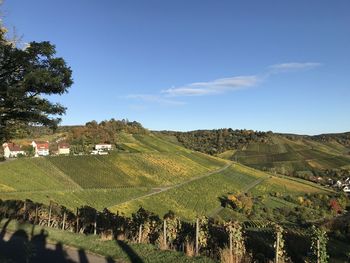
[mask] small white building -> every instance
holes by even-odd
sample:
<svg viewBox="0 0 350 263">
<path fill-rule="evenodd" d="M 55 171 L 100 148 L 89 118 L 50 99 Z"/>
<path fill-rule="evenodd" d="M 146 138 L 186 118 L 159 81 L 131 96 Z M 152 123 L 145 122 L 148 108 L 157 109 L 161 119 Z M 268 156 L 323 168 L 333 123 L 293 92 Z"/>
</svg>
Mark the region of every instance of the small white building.
<svg viewBox="0 0 350 263">
<path fill-rule="evenodd" d="M 35 153 L 35 155 L 36 157 L 41 156 L 48 156 L 49 154 L 49 142 L 47 141 L 34 141 L 30 144 L 33 146 Z"/>
<path fill-rule="evenodd" d="M 350 186 L 345 186 L 343 189 L 344 192 L 346 193 L 350 193 Z"/>
<path fill-rule="evenodd" d="M 67 143 L 61 142 L 63 143 L 59 143 L 58 146 L 58 154 L 61 155 L 69 155 L 70 153 L 70 145 Z"/>
<path fill-rule="evenodd" d="M 112 145 L 110 144 L 96 144 L 95 146 L 95 150 L 100 151 L 108 151 L 112 150 Z"/>
<path fill-rule="evenodd" d="M 7 158 L 14 158 L 21 154 L 21 155 L 25 155 L 25 153 L 21 148 L 19 145 L 15 145 L 14 143 L 5 143 L 1 146 L 3 146 L 4 153 L 4 157 Z"/>
</svg>

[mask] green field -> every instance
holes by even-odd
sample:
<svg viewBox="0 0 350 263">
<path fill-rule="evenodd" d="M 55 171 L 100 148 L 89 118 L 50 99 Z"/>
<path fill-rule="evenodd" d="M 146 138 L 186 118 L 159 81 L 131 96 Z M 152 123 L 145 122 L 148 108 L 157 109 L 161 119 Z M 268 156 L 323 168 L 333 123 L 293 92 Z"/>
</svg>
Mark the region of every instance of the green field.
<svg viewBox="0 0 350 263">
<path fill-rule="evenodd" d="M 227 161 L 196 152 L 192 152 L 177 145 L 170 143 L 152 135 L 139 135 L 123 134 L 125 141 L 133 141 L 135 149 L 145 149 L 144 152 L 137 151 L 129 152 L 114 152 L 106 156 L 85 155 L 81 156 L 55 156 L 43 158 L 26 158 L 0 163 L 0 199 L 30 199 L 37 202 L 47 203 L 51 201 L 59 203 L 73 209 L 78 206 L 87 205 L 100 209 L 118 204 L 139 196 L 152 192 L 154 188 L 165 187 L 180 183 L 217 169 L 225 165 Z"/>
<path fill-rule="evenodd" d="M 285 194 L 324 193 L 327 191 L 314 184 L 300 180 L 298 181 L 286 178 L 275 177 L 260 171 L 236 164 L 223 171 L 191 182 L 151 196 L 141 198 L 111 207 L 110 209 L 115 212 L 119 211 L 129 215 L 141 206 L 160 215 L 162 215 L 171 210 L 178 214 L 182 219 L 192 220 L 198 216 L 203 215 L 210 216 L 216 209 L 220 208 L 221 204 L 219 198 L 230 193 L 251 192 L 255 195 L 260 195 L 267 194 L 271 192 L 279 192 Z M 278 204 L 282 206 L 283 202 Z"/>
</svg>

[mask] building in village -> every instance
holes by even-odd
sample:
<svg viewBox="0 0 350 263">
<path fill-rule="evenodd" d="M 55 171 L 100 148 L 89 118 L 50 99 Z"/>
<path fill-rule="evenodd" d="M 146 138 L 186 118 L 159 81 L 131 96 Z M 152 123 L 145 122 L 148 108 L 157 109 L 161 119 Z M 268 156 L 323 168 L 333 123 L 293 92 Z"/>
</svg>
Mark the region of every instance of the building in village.
<svg viewBox="0 0 350 263">
<path fill-rule="evenodd" d="M 49 142 L 47 141 L 32 141 L 31 145 L 33 146 L 35 154 L 36 157 L 41 156 L 48 156 L 49 154 Z"/>
<path fill-rule="evenodd" d="M 61 155 L 69 155 L 70 153 L 70 145 L 68 143 L 64 142 L 60 142 L 59 144 L 58 142 L 58 154 Z"/>
<path fill-rule="evenodd" d="M 25 151 L 20 148 L 22 147 L 13 143 L 5 143 L 1 146 L 3 146 L 4 156 L 6 158 L 14 158 L 19 156 L 20 155 L 25 155 Z"/>
</svg>

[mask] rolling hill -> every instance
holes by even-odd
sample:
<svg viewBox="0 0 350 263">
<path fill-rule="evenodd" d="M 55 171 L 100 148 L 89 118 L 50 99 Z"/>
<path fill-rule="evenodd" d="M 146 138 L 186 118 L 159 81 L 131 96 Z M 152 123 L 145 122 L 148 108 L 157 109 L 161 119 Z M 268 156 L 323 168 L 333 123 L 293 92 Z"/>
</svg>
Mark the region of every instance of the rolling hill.
<svg viewBox="0 0 350 263">
<path fill-rule="evenodd" d="M 196 150 L 230 160 L 234 160 L 251 167 L 266 171 L 288 175 L 309 178 L 314 175 L 322 176 L 324 171 L 338 169 L 350 169 L 350 144 L 349 133 L 337 134 L 329 134 L 313 136 L 305 136 L 289 134 L 277 134 L 270 132 L 258 132 L 243 130 L 221 129 L 219 130 L 209 130 L 186 132 L 161 132 L 165 139 L 176 141 L 187 148 Z"/>
<path fill-rule="evenodd" d="M 207 172 L 213 171 L 225 165 L 227 161 L 200 153 L 191 151 L 179 146 L 160 139 L 152 135 L 140 135 L 122 134 L 121 137 L 126 139 L 120 141 L 121 147 L 128 147 L 129 150 L 121 153 L 114 152 L 107 156 L 94 156 L 90 155 L 76 156 L 55 156 L 44 158 L 23 158 L 0 164 L 0 199 L 31 199 L 35 201 L 47 203 L 53 201 L 72 208 L 86 204 L 101 209 L 153 191 L 154 188 L 165 187 L 185 181 Z"/>
</svg>

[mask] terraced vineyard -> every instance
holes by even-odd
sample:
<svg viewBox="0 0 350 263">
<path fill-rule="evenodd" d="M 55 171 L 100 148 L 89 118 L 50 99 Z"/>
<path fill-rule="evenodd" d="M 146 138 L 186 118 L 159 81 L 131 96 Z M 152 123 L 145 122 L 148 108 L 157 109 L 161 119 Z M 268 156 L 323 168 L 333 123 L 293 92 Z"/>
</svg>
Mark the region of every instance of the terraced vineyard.
<svg viewBox="0 0 350 263">
<path fill-rule="evenodd" d="M 267 169 L 276 168 L 279 172 L 283 171 L 291 173 L 295 171 L 297 172 L 310 171 L 314 169 L 320 170 L 324 169 L 341 168 L 346 168 L 350 163 L 350 157 L 347 155 L 348 149 L 341 145 L 336 143 L 320 143 L 315 141 L 303 139 L 295 140 L 290 140 L 284 137 L 275 135 L 272 139 L 273 143 L 267 144 L 257 143 L 253 143 L 242 149 L 237 151 L 229 158 L 235 159 L 244 164 L 259 169 Z"/>
<path fill-rule="evenodd" d="M 125 141 L 133 141 L 135 149 L 144 149 L 144 152 L 136 151 L 124 153 L 112 153 L 107 156 L 95 156 L 91 155 L 79 156 L 59 156 L 43 158 L 24 158 L 0 164 L 0 199 L 30 199 L 34 201 L 47 203 L 53 201 L 67 206 L 71 208 L 86 204 L 100 209 L 111 206 L 154 191 L 153 188 L 165 187 L 183 182 L 219 168 L 225 165 L 227 161 L 223 160 L 200 153 L 190 151 L 179 146 L 165 141 L 153 135 L 138 135 L 124 134 Z"/>
<path fill-rule="evenodd" d="M 130 214 L 136 210 L 141 206 L 158 214 L 162 215 L 171 210 L 184 219 L 192 220 L 199 215 L 211 215 L 214 210 L 221 207 L 220 197 L 232 193 L 236 193 L 250 191 L 254 194 L 266 194 L 274 191 L 278 191 L 282 193 L 295 194 L 322 192 L 326 192 L 326 190 L 311 183 L 304 184 L 303 180 L 297 181 L 286 178 L 275 177 L 260 171 L 236 164 L 221 172 L 188 183 L 179 187 L 173 188 L 155 195 L 149 196 L 114 206 L 110 208 L 113 211 L 119 211 Z M 285 204 L 279 203 L 280 207 Z"/>
</svg>

